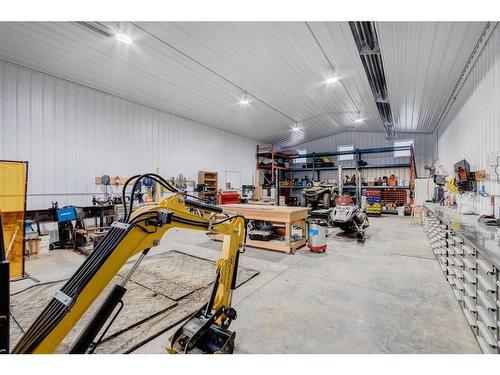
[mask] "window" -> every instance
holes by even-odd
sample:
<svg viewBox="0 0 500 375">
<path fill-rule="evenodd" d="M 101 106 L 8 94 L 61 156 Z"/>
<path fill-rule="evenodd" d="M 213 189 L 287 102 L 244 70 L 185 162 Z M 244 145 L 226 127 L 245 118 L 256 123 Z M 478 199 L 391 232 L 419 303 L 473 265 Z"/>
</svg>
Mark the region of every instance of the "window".
<svg viewBox="0 0 500 375">
<path fill-rule="evenodd" d="M 397 140 L 399 141 L 394 141 L 394 145 L 395 147 L 408 146 L 413 146 L 414 142 L 413 140 Z M 410 155 L 410 150 L 397 150 L 399 151 L 394 151 L 394 157 L 409 157 Z"/>
<path fill-rule="evenodd" d="M 337 149 L 339 152 L 352 151 L 354 150 L 354 145 L 339 145 Z M 354 158 L 354 154 L 348 154 L 344 155 L 338 155 L 338 159 L 339 161 L 346 160 L 353 160 Z"/>
<path fill-rule="evenodd" d="M 293 159 L 293 162 L 297 164 L 300 163 L 305 163 L 307 162 L 307 158 L 295 158 L 297 159 Z M 303 150 L 297 150 L 297 152 L 299 155 L 303 155 L 307 153 L 306 149 L 301 149 Z"/>
</svg>

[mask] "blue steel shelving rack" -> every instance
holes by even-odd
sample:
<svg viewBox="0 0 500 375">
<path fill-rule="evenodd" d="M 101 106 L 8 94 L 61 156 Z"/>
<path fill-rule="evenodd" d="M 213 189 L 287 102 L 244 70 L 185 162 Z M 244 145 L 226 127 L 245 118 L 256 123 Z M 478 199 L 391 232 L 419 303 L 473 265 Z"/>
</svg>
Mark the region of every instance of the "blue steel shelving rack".
<svg viewBox="0 0 500 375">
<path fill-rule="evenodd" d="M 344 155 L 354 155 L 354 166 L 350 166 L 342 167 L 343 170 L 355 170 L 358 177 L 358 184 L 356 190 L 356 198 L 360 203 L 361 190 L 369 188 L 389 189 L 393 189 L 397 188 L 410 190 L 410 203 L 413 203 L 413 199 L 414 179 L 417 177 L 415 165 L 415 158 L 413 146 L 390 146 L 392 147 L 369 148 L 357 148 L 351 151 L 316 152 L 294 156 L 290 156 L 291 161 L 299 158 L 312 159 L 312 168 L 291 168 L 291 172 L 310 172 L 317 173 L 317 180 L 320 180 L 320 172 L 325 171 L 338 170 L 338 166 L 326 167 L 316 167 L 315 162 L 316 158 L 326 156 L 326 157 Z M 410 181 L 409 186 L 385 187 L 361 186 L 360 179 L 360 172 L 364 169 L 381 169 L 384 168 L 410 168 Z M 362 159 L 362 155 L 371 154 L 378 154 L 395 152 L 396 151 L 410 151 L 409 161 L 406 163 L 388 163 L 373 165 L 359 166 L 359 163 Z M 298 189 L 303 187 L 293 187 L 293 189 Z"/>
</svg>

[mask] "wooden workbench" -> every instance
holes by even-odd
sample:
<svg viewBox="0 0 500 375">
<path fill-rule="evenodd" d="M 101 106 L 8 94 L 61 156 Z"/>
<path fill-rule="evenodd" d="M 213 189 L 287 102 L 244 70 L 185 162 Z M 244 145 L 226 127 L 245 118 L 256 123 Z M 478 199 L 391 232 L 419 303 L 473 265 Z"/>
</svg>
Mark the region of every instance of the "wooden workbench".
<svg viewBox="0 0 500 375">
<path fill-rule="evenodd" d="M 238 204 L 231 204 L 227 205 L 223 205 L 224 210 L 234 214 L 241 214 L 248 220 L 255 220 L 268 221 L 274 224 L 281 224 L 285 226 L 285 241 L 274 240 L 268 241 L 260 241 L 247 239 L 247 245 L 254 247 L 284 252 L 288 253 L 292 253 L 297 249 L 305 245 L 306 241 L 306 230 L 305 221 L 308 215 L 308 209 L 301 207 L 292 207 L 264 205 Z M 293 224 L 302 228 L 302 239 L 295 241 L 291 241 L 292 229 Z M 217 240 L 222 240 L 222 235 L 216 235 L 211 238 Z"/>
</svg>

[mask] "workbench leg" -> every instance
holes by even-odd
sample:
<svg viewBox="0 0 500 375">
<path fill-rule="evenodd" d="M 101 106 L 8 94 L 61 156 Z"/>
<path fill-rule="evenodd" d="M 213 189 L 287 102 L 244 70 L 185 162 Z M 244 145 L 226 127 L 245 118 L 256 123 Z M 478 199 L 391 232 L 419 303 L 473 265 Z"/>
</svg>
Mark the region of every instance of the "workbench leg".
<svg viewBox="0 0 500 375">
<path fill-rule="evenodd" d="M 285 223 L 286 232 L 285 239 L 286 246 L 290 246 L 291 244 L 291 238 L 292 230 L 291 232 L 292 224 L 293 223 Z"/>
</svg>

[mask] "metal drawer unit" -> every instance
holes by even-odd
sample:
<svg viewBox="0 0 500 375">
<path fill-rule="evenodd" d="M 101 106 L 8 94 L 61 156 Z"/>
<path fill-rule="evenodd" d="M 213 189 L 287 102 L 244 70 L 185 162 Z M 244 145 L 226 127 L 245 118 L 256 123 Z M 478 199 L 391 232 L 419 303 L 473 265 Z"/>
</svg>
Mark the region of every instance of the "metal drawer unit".
<svg viewBox="0 0 500 375">
<path fill-rule="evenodd" d="M 450 229 L 446 229 L 446 246 L 448 270 L 448 280 L 453 289 L 453 291 L 458 302 L 464 310 L 467 296 L 465 293 L 463 269 L 464 270 L 463 253 L 460 247 L 462 242 L 456 235 L 454 231 Z"/>
<path fill-rule="evenodd" d="M 492 354 L 500 354 L 500 313 L 500 303 L 499 294 L 500 290 L 499 269 L 497 264 L 493 263 L 473 244 L 465 240 L 460 234 L 449 228 L 447 224 L 433 214 L 431 210 L 426 209 L 424 224 L 424 230 L 434 253 L 443 272 L 452 289 L 457 301 L 462 308 L 466 319 L 483 353 Z"/>
<path fill-rule="evenodd" d="M 441 222 L 434 217 L 429 215 L 425 215 L 424 225 L 424 229 L 432 249 L 435 255 L 439 262 L 441 268 L 444 273 L 448 276 L 448 265 L 449 267 L 447 256 L 447 237 L 446 232 L 447 226 L 442 224 Z"/>
<path fill-rule="evenodd" d="M 478 252 L 476 259 L 476 265 L 477 283 L 476 287 L 477 295 L 476 302 L 478 313 L 478 340 L 483 351 L 491 353 L 498 353 L 499 345 L 498 343 L 500 339 L 498 321 L 499 321 L 498 306 L 498 270 L 495 265 Z"/>
</svg>

